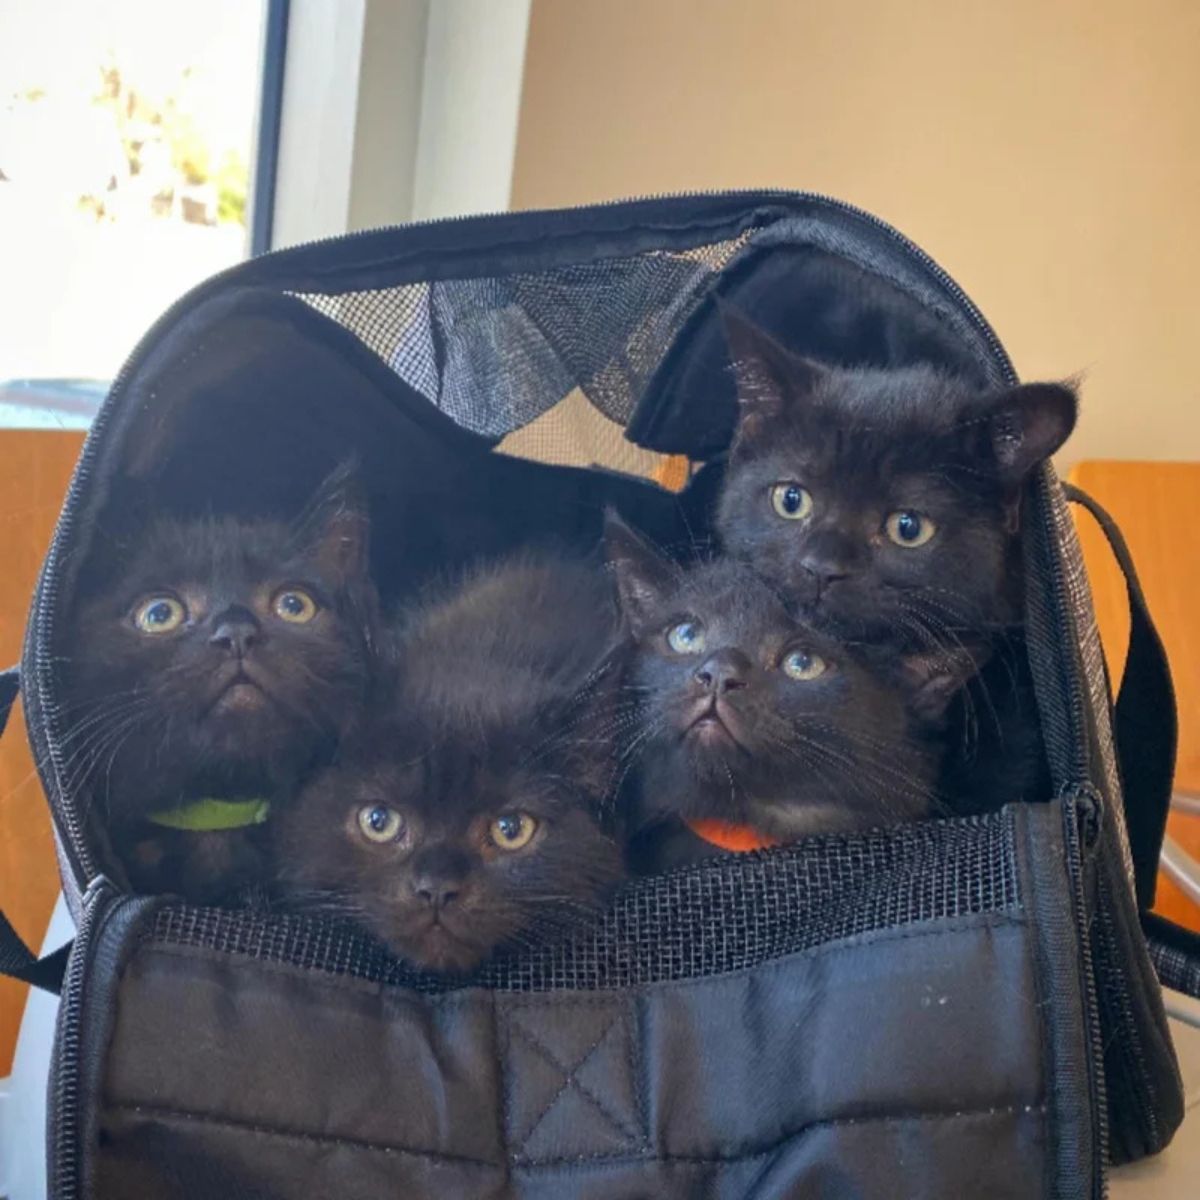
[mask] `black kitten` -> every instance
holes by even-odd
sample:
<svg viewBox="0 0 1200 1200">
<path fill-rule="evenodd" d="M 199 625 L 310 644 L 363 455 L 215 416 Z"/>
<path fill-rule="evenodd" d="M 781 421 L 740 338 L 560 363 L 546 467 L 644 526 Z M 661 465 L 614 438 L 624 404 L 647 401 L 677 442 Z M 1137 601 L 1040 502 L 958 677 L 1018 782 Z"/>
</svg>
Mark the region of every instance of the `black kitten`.
<svg viewBox="0 0 1200 1200">
<path fill-rule="evenodd" d="M 1019 531 L 1021 489 L 1033 470 L 1057 450 L 1071 433 L 1076 419 L 1076 394 L 1063 384 L 1035 383 L 982 393 L 930 367 L 913 366 L 889 370 L 836 370 L 792 354 L 740 315 L 725 309 L 723 316 L 737 376 L 741 409 L 716 521 L 723 547 L 747 559 L 824 625 L 845 636 L 919 647 L 947 636 L 1002 631 L 1021 618 Z"/>
<path fill-rule="evenodd" d="M 277 826 L 276 856 L 281 888 L 292 900 L 350 914 L 402 957 L 424 969 L 458 974 L 470 971 L 502 944 L 527 939 L 536 929 L 553 929 L 593 909 L 620 875 L 620 854 L 604 827 L 615 762 L 612 738 L 616 697 L 617 614 L 608 582 L 599 571 L 551 559 L 520 558 L 483 571 L 413 615 L 397 639 L 393 680 L 374 717 L 341 747 L 337 762 L 311 780 Z"/>
<path fill-rule="evenodd" d="M 1040 382 L 985 392 L 927 366 L 862 371 L 830 368 L 792 354 L 735 311 L 725 309 L 722 314 L 737 378 L 741 411 L 715 521 L 723 548 L 747 560 L 811 620 L 840 637 L 865 641 L 896 651 L 939 651 L 952 663 L 990 664 L 958 700 L 950 721 L 957 754 L 949 757 L 945 789 L 959 794 L 965 807 L 986 808 L 1046 788 L 1034 699 L 1021 635 L 1022 587 L 1020 507 L 1024 485 L 1034 470 L 1061 446 L 1075 426 L 1077 402 L 1071 387 Z"/>
<path fill-rule="evenodd" d="M 363 702 L 374 600 L 367 572 L 367 516 L 348 468 L 338 470 L 324 483 L 307 512 L 293 525 L 266 519 L 153 520 L 139 537 L 116 580 L 82 604 L 72 629 L 66 694 L 71 725 L 65 738 L 72 778 L 91 790 L 135 888 L 144 891 L 174 891 L 200 902 L 220 898 L 252 877 L 260 866 L 261 832 L 255 828 L 308 767 L 331 752 L 339 732 Z"/>
<path fill-rule="evenodd" d="M 629 743 L 639 766 L 633 825 L 651 825 L 671 816 L 685 823 L 714 820 L 748 828 L 779 842 L 821 832 L 867 828 L 927 816 L 935 804 L 938 720 L 948 698 L 961 683 L 936 657 L 909 656 L 902 664 L 868 666 L 840 643 L 792 616 L 776 593 L 735 559 L 723 558 L 684 571 L 660 557 L 618 521 L 610 520 L 607 543 L 635 648 L 628 682 L 641 698 L 641 732 Z M 670 852 L 674 861 L 704 852 L 685 838 L 684 853 Z"/>
</svg>

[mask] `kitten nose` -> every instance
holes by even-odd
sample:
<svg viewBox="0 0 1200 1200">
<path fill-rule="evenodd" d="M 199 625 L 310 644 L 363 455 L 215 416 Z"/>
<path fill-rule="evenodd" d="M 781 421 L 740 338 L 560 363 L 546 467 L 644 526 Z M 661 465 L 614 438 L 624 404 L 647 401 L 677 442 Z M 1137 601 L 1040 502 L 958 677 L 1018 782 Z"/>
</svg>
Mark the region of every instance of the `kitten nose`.
<svg viewBox="0 0 1200 1200">
<path fill-rule="evenodd" d="M 799 562 L 819 593 L 831 584 L 846 578 L 851 574 L 860 551 L 850 538 L 835 529 L 821 529 L 813 532 L 807 543 L 802 549 Z"/>
<path fill-rule="evenodd" d="M 739 649 L 724 649 L 711 656 L 695 673 L 694 678 L 705 689 L 717 695 L 722 695 L 732 691 L 746 687 L 752 666 L 749 660 Z"/>
<path fill-rule="evenodd" d="M 451 905 L 458 899 L 462 888 L 458 881 L 442 879 L 430 876 L 419 876 L 412 881 L 413 892 L 420 901 L 438 911 Z"/>
<path fill-rule="evenodd" d="M 835 558 L 820 556 L 809 556 L 802 559 L 801 564 L 804 569 L 813 580 L 818 592 L 822 591 L 835 582 L 846 579 L 851 572 L 847 564 Z"/>
<path fill-rule="evenodd" d="M 234 607 L 227 610 L 215 619 L 215 629 L 210 638 L 210 644 L 220 649 L 234 654 L 239 658 L 244 658 L 250 647 L 261 639 L 261 629 L 256 619 L 247 609 Z"/>
</svg>

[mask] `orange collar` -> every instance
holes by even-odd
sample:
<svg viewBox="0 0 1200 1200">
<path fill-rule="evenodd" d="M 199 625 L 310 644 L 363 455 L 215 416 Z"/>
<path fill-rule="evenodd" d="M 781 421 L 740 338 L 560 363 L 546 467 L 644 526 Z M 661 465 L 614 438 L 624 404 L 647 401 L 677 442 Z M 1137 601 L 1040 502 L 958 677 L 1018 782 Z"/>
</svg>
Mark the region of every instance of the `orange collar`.
<svg viewBox="0 0 1200 1200">
<path fill-rule="evenodd" d="M 740 853 L 776 847 L 783 843 L 759 833 L 751 827 L 735 825 L 712 819 L 685 820 L 690 831 L 705 841 L 723 850 Z"/>
</svg>

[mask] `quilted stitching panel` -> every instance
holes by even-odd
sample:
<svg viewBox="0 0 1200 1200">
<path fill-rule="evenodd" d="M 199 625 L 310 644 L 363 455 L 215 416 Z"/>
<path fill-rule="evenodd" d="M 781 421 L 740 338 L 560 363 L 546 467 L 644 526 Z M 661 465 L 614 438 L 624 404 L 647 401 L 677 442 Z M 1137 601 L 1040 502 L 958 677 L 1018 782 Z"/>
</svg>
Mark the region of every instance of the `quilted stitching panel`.
<svg viewBox="0 0 1200 1200">
<path fill-rule="evenodd" d="M 637 1154 L 646 1148 L 633 1030 L 636 1019 L 628 997 L 616 996 L 575 1006 L 570 1023 L 561 1020 L 561 1003 L 552 1006 L 557 1019 L 551 1020 L 545 1005 L 516 1005 L 502 1013 L 505 1092 L 505 1134 L 511 1160 L 523 1166 L 565 1159 Z"/>
</svg>

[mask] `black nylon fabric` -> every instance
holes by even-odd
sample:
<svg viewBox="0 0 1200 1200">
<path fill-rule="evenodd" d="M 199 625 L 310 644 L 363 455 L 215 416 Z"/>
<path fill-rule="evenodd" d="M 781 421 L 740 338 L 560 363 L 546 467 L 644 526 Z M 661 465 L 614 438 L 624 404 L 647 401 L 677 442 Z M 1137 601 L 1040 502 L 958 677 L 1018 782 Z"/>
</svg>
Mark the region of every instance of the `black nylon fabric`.
<svg viewBox="0 0 1200 1200">
<path fill-rule="evenodd" d="M 235 938 L 187 937 L 177 909 L 123 916 L 127 900 L 97 921 L 90 951 L 92 988 L 61 1030 L 63 1038 L 80 1037 L 95 1136 L 85 1136 L 78 1176 L 102 1197 L 318 1196 L 361 1197 L 764 1197 L 1020 1197 L 1093 1195 L 1098 1182 L 1089 1136 L 1086 1012 L 1074 985 L 1086 937 L 1059 884 L 1072 853 L 1062 835 L 1073 809 L 1054 805 L 1010 814 L 997 824 L 1016 873 L 1014 892 L 982 899 L 983 910 L 877 929 L 775 955 L 751 967 L 631 986 L 499 991 L 473 986 L 427 993 L 344 969 L 345 958 L 329 953 L 301 964 L 240 948 Z M 660 882 L 648 881 L 628 912 L 646 911 Z M 890 882 L 903 895 L 903 871 Z"/>
<path fill-rule="evenodd" d="M 138 1195 L 123 1182 L 119 1150 L 130 1145 L 166 1186 L 141 1195 L 213 1196 L 208 1174 L 177 1173 L 181 1150 L 199 1145 L 245 1193 L 438 1196 L 494 1195 L 506 1183 L 514 1195 L 695 1195 L 717 1185 L 717 1195 L 745 1196 L 765 1174 L 779 1178 L 762 1196 L 798 1195 L 807 1178 L 838 1177 L 867 1195 L 886 1196 L 897 1175 L 896 1146 L 912 1142 L 905 1194 L 1037 1196 L 1047 1164 L 1036 1024 L 1014 1019 L 1003 996 L 1032 990 L 1026 947 L 1015 927 L 987 926 L 891 935 L 743 975 L 641 991 L 505 997 L 472 990 L 434 1000 L 303 980 L 144 948 L 126 978 L 100 1120 L 109 1146 L 99 1156 L 100 1195 Z M 201 1060 L 177 1051 L 180 1027 L 223 1031 Z M 950 1131 L 968 1129 L 1000 1155 L 982 1173 Z"/>
</svg>

